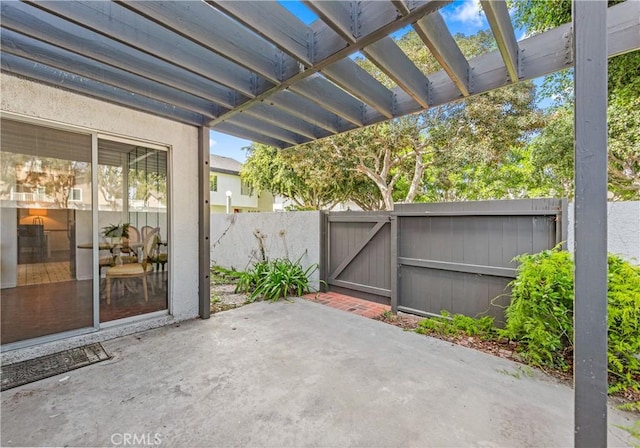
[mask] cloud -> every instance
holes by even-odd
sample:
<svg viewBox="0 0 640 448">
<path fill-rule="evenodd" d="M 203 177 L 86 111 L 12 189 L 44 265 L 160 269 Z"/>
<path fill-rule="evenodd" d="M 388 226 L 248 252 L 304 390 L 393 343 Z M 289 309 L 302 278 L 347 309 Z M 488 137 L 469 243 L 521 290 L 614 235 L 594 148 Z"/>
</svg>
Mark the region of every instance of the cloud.
<svg viewBox="0 0 640 448">
<path fill-rule="evenodd" d="M 211 137 L 209 141 L 210 147 L 210 148 L 214 147 L 217 143 L 217 141 L 212 138 Z"/>
<path fill-rule="evenodd" d="M 454 8 L 447 14 L 447 18 L 453 21 L 460 22 L 466 25 L 481 27 L 484 25 L 484 18 L 480 11 L 481 11 L 480 7 L 479 0 L 465 0 L 462 4 Z"/>
</svg>

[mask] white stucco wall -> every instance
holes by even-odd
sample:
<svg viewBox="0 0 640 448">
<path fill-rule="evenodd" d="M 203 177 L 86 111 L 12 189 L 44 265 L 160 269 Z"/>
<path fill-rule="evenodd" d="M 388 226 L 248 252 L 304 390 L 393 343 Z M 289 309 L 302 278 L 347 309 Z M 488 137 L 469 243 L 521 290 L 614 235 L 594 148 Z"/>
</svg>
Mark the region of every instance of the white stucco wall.
<svg viewBox="0 0 640 448">
<path fill-rule="evenodd" d="M 320 222 L 321 218 L 320 212 L 310 211 L 309 212 L 263 213 L 229 214 L 211 214 L 211 263 L 219 266 L 240 271 L 246 270 L 252 262 L 260 259 L 259 242 L 254 233 L 259 232 L 263 237 L 265 254 L 268 259 L 287 258 L 293 261 L 300 259 L 301 263 L 304 268 L 320 262 Z M 312 275 L 310 285 L 315 289 L 319 289 L 319 273 L 317 269 Z"/>
<path fill-rule="evenodd" d="M 640 264 L 640 201 L 629 201 L 625 202 L 608 202 L 608 251 L 615 254 L 619 255 L 635 264 Z M 569 203 L 568 235 L 567 242 L 568 250 L 572 252 L 574 247 L 574 222 L 573 218 L 574 208 L 574 203 Z"/>
<path fill-rule="evenodd" d="M 2 73 L 0 80 L 1 95 L 0 110 L 48 120 L 51 124 L 72 125 L 99 132 L 169 146 L 170 184 L 172 217 L 170 223 L 170 279 L 171 285 L 170 310 L 177 320 L 198 316 L 198 136 L 196 127 L 180 124 L 173 121 L 108 103 Z"/>
</svg>

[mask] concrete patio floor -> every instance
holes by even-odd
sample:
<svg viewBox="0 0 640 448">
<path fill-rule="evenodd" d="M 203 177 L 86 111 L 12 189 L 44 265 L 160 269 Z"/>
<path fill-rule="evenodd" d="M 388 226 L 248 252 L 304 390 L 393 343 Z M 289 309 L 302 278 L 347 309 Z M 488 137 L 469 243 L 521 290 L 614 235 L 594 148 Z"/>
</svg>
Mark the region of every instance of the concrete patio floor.
<svg viewBox="0 0 640 448">
<path fill-rule="evenodd" d="M 510 446 L 573 446 L 573 390 L 538 373 L 528 376 L 524 367 L 506 360 L 399 329 L 389 325 L 304 300 L 294 302 L 258 303 L 215 315 L 209 321 L 195 320 L 102 343 L 113 359 L 1 393 L 1 446 L 165 446 L 178 447 L 393 446 Z M 628 446 L 629 435 L 613 425 L 633 426 L 634 416 L 611 408 L 609 412 L 609 446 Z"/>
</svg>

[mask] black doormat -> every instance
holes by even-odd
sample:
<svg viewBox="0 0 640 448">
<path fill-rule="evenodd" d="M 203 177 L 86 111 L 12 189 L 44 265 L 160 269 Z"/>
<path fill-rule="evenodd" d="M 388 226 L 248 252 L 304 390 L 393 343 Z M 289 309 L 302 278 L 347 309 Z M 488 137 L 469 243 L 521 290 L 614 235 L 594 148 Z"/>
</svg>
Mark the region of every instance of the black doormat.
<svg viewBox="0 0 640 448">
<path fill-rule="evenodd" d="M 67 350 L 49 355 L 4 366 L 0 368 L 1 386 L 2 391 L 46 378 L 108 359 L 111 359 L 100 343 L 94 343 L 81 347 Z"/>
</svg>

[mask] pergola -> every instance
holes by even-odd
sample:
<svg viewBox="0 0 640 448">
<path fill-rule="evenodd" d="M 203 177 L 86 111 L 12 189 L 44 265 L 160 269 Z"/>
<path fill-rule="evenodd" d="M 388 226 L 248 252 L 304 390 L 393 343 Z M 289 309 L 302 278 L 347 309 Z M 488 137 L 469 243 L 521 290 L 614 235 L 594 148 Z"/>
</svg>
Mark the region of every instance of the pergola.
<svg viewBox="0 0 640 448">
<path fill-rule="evenodd" d="M 520 41 L 516 39 L 506 3 L 502 0 L 480 0 L 499 50 L 470 59 L 465 58 L 438 11 L 451 1 L 407 0 L 377 1 L 304 1 L 319 18 L 309 26 L 275 1 L 76 1 L 34 2 L 2 1 L 1 66 L 3 71 L 195 126 L 200 128 L 200 266 L 201 316 L 208 317 L 209 220 L 208 216 L 209 128 L 282 149 L 408 114 L 575 66 L 576 167 L 575 172 L 576 279 L 575 328 L 575 415 L 576 445 L 606 445 L 607 353 L 607 272 L 606 247 L 607 157 L 607 58 L 640 48 L 640 2 L 631 0 L 607 9 L 607 1 L 574 1 L 573 22 Z M 397 45 L 390 34 L 411 25 L 443 69 L 436 73 L 423 73 Z M 389 89 L 351 59 L 358 51 L 397 85 Z"/>
</svg>

